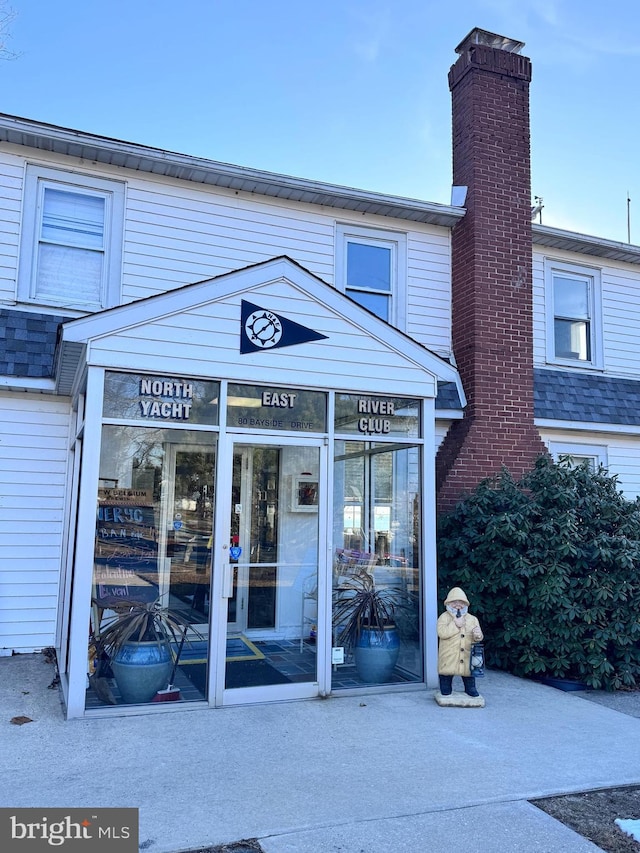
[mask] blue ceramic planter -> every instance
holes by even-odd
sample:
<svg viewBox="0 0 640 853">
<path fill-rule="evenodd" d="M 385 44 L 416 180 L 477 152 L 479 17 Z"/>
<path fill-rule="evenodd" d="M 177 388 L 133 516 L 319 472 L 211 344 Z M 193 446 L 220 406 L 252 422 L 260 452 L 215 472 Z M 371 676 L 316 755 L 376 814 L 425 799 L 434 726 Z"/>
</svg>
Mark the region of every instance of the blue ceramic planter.
<svg viewBox="0 0 640 853">
<path fill-rule="evenodd" d="M 150 702 L 158 691 L 167 687 L 172 667 L 171 655 L 167 643 L 152 642 L 129 642 L 124 644 L 111 661 L 111 667 L 123 702 L 129 704 L 138 704 Z"/>
<path fill-rule="evenodd" d="M 354 655 L 356 671 L 361 680 L 368 683 L 385 683 L 390 681 L 399 656 L 400 646 L 399 635 L 396 626 L 388 626 L 381 631 L 370 629 L 362 629 L 354 649 Z"/>
</svg>

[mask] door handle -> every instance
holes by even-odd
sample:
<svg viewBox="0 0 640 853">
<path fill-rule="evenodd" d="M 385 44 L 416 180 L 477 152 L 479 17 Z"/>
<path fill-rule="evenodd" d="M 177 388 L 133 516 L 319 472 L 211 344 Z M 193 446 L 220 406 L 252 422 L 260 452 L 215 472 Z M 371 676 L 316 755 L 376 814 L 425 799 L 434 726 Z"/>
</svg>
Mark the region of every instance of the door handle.
<svg viewBox="0 0 640 853">
<path fill-rule="evenodd" d="M 222 597 L 228 599 L 233 596 L 233 568 L 228 559 L 222 564 L 223 582 Z"/>
</svg>

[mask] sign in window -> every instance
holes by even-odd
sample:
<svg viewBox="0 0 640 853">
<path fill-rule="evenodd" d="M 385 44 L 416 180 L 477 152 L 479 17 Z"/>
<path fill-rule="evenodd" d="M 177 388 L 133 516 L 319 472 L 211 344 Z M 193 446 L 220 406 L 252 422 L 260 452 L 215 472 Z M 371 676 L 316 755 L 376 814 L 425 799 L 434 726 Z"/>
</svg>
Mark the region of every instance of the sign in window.
<svg viewBox="0 0 640 853">
<path fill-rule="evenodd" d="M 275 387 L 229 384 L 227 404 L 227 426 L 234 427 L 283 431 L 308 432 L 326 432 L 326 393 L 320 392 Z"/>
<path fill-rule="evenodd" d="M 140 420 L 157 425 L 179 424 L 218 425 L 219 382 L 196 380 L 189 378 L 127 373 L 107 372 L 105 376 L 103 416 L 131 420 Z"/>
<path fill-rule="evenodd" d="M 419 401 L 414 399 L 347 394 L 336 394 L 335 409 L 335 432 L 341 434 L 356 434 L 379 437 L 419 437 Z"/>
</svg>

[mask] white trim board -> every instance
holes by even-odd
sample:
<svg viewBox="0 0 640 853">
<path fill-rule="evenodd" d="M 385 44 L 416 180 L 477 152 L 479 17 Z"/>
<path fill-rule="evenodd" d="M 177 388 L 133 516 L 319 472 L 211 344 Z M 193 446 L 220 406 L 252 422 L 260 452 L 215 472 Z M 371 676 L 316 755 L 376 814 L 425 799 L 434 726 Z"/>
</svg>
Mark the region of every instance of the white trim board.
<svg viewBox="0 0 640 853">
<path fill-rule="evenodd" d="M 592 423 L 562 420 L 544 419 L 540 419 L 536 418 L 534 423 L 537 428 L 579 432 L 602 433 L 622 435 L 640 435 L 640 425 L 634 425 L 603 423 Z"/>
</svg>

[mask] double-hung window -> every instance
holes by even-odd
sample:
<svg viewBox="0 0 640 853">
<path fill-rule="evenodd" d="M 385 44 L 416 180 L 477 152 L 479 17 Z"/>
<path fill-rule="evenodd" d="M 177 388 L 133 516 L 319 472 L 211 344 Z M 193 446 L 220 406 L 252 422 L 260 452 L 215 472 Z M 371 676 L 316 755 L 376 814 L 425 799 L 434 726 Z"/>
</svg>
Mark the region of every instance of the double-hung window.
<svg viewBox="0 0 640 853">
<path fill-rule="evenodd" d="M 547 356 L 549 361 L 580 366 L 601 366 L 602 356 L 601 350 L 600 311 L 601 292 L 599 271 L 576 266 L 547 262 L 547 315 L 548 325 Z"/>
<path fill-rule="evenodd" d="M 337 225 L 336 278 L 338 287 L 362 306 L 390 324 L 403 328 L 405 323 L 404 311 L 406 266 L 406 235 L 355 226 Z"/>
<path fill-rule="evenodd" d="M 96 310 L 119 304 L 124 198 L 124 185 L 119 182 L 67 173 L 53 169 L 28 166 L 25 185 L 23 230 L 21 247 L 18 297 L 23 302 L 82 310 Z"/>
<path fill-rule="evenodd" d="M 563 442 L 549 441 L 549 450 L 555 461 L 567 460 L 571 467 L 577 467 L 586 462 L 591 470 L 596 471 L 601 466 L 606 468 L 608 463 L 607 458 L 607 447 L 602 445 L 592 445 L 577 443 L 569 443 Z"/>
</svg>

